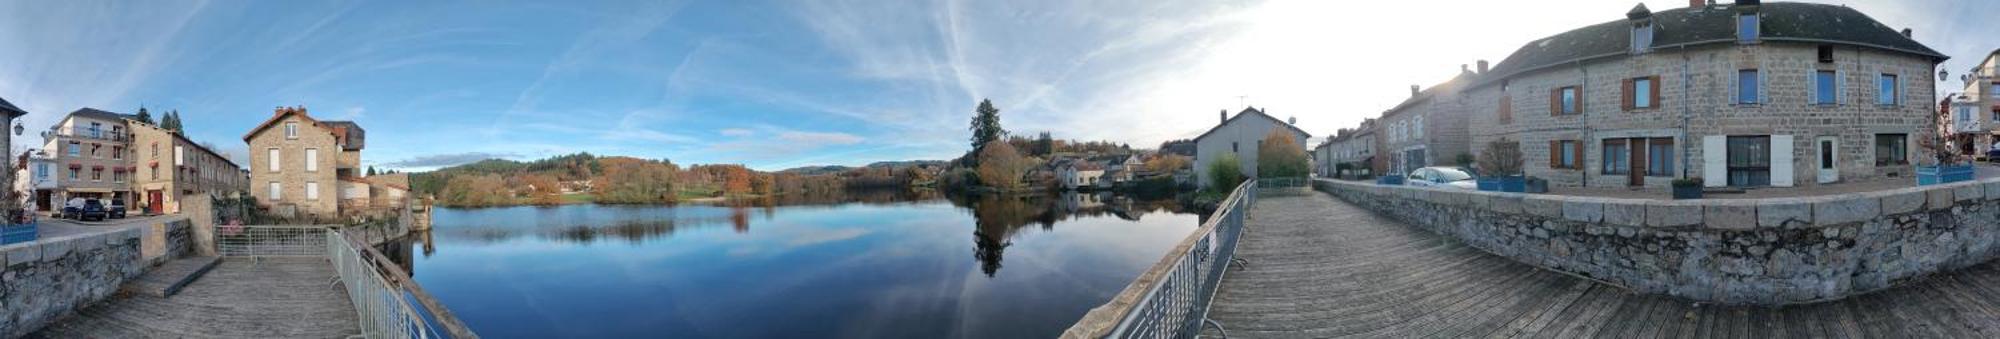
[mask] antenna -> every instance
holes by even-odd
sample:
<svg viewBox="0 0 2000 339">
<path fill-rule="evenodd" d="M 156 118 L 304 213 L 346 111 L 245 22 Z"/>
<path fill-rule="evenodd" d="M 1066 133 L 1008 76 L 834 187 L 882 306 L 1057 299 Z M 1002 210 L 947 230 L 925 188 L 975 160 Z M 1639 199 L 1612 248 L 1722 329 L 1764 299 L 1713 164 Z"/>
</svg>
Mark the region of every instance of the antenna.
<svg viewBox="0 0 2000 339">
<path fill-rule="evenodd" d="M 1247 107 L 1247 95 L 1239 95 L 1239 106 Z"/>
</svg>

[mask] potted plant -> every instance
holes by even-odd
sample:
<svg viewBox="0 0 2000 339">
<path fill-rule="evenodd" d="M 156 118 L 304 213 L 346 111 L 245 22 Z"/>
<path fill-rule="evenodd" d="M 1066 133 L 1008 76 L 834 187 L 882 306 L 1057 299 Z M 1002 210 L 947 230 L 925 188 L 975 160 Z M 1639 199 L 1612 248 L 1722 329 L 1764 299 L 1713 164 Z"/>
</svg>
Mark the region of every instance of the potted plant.
<svg viewBox="0 0 2000 339">
<path fill-rule="evenodd" d="M 1503 138 L 1489 143 L 1478 158 L 1477 163 L 1481 175 L 1477 180 L 1477 188 L 1482 191 L 1515 192 L 1527 192 L 1527 179 L 1521 175 L 1523 155 L 1520 151 L 1518 142 L 1512 142 Z M 1546 186 L 1544 181 L 1544 193 Z"/>
<path fill-rule="evenodd" d="M 1973 180 L 1975 169 L 1973 165 L 1964 161 L 1964 157 L 1953 148 L 1934 141 L 1924 141 L 1923 147 L 1931 151 L 1936 161 L 1934 166 L 1916 166 L 1918 185 L 1931 185 Z"/>
<path fill-rule="evenodd" d="M 1675 179 L 1672 183 L 1672 196 L 1674 200 L 1697 199 L 1702 198 L 1704 182 L 1702 178 L 1696 177 Z"/>
</svg>

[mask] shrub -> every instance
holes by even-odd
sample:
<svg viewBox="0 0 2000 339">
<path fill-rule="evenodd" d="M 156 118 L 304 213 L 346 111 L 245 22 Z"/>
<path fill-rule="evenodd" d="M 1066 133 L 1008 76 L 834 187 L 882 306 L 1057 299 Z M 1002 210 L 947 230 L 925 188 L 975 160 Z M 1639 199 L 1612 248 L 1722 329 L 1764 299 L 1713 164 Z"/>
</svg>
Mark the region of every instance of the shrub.
<svg viewBox="0 0 2000 339">
<path fill-rule="evenodd" d="M 1238 157 L 1233 153 L 1224 153 L 1208 164 L 1208 169 L 1207 173 L 1211 183 L 1211 187 L 1218 187 L 1224 189 L 1235 186 L 1245 180 Z"/>
<path fill-rule="evenodd" d="M 1500 139 L 1489 143 L 1482 152 L 1478 160 L 1478 169 L 1484 176 L 1509 176 L 1520 175 L 1522 170 L 1522 156 L 1519 143 Z"/>
<path fill-rule="evenodd" d="M 1307 176 L 1309 172 L 1309 165 L 1303 149 L 1298 143 L 1295 135 L 1287 128 L 1274 128 L 1265 138 L 1258 151 L 1258 178 L 1301 178 Z"/>
</svg>

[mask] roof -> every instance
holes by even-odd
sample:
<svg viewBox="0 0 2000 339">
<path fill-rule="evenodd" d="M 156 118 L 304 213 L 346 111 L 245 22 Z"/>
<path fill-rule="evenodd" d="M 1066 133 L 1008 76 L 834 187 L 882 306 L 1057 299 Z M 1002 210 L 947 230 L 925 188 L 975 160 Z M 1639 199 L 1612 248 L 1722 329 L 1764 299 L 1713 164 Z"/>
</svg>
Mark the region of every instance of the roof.
<svg viewBox="0 0 2000 339">
<path fill-rule="evenodd" d="M 314 119 L 308 115 L 304 107 L 299 107 L 295 108 L 289 107 L 280 107 L 275 110 L 273 115 L 268 119 L 247 132 L 243 137 L 246 142 L 262 131 L 273 126 L 287 116 L 292 115 L 298 115 L 300 118 L 309 122 L 316 126 L 320 124 L 318 120 Z"/>
<path fill-rule="evenodd" d="M 1469 83 L 1474 81 L 1480 75 L 1470 72 L 1461 72 L 1461 73 L 1442 83 L 1420 91 L 1415 95 L 1394 107 L 1384 112 L 1381 117 L 1386 118 L 1401 112 L 1418 104 L 1423 103 L 1436 96 L 1448 93 L 1456 93 L 1456 89 L 1462 83 Z"/>
<path fill-rule="evenodd" d="M 1814 43 L 1837 43 L 1909 53 L 1944 61 L 1947 57 L 1856 10 L 1844 6 L 1785 2 L 1772 2 L 1759 5 L 1725 5 L 1696 8 L 1677 8 L 1650 14 L 1654 31 L 1652 49 L 1720 43 L 1735 43 L 1735 14 L 1753 10 L 1760 13 L 1760 40 Z M 1569 31 L 1527 43 L 1494 67 L 1481 85 L 1510 76 L 1556 66 L 1600 58 L 1626 55 L 1629 50 L 1631 19 L 1619 19 Z"/>
<path fill-rule="evenodd" d="M 137 120 L 136 116 L 130 116 L 124 119 L 128 125 L 141 126 L 156 129 L 161 129 L 163 133 L 174 136 L 174 138 L 192 146 L 196 149 L 209 154 L 221 160 L 231 167 L 240 169 L 243 167 L 235 163 L 229 157 L 213 150 L 181 134 L 165 130 L 155 125 L 145 122 Z"/>
<path fill-rule="evenodd" d="M 1987 67 L 1992 62 L 1997 59 L 2000 59 L 2000 49 L 1995 49 L 1995 50 L 1986 55 L 1978 64 L 1968 71 L 1968 73 L 1977 73 L 1982 69 Z M 5 104 L 5 100 L 0 100 L 0 104 Z"/>
<path fill-rule="evenodd" d="M 136 115 L 118 113 L 106 111 L 88 107 L 84 107 L 72 112 L 66 115 L 64 119 L 58 120 L 56 124 L 51 126 L 49 130 L 59 130 L 62 125 L 62 122 L 75 117 L 81 117 L 111 121 L 119 121 L 129 119 L 136 119 Z"/>
<path fill-rule="evenodd" d="M 1246 107 L 1243 111 L 1206 131 L 1193 139 L 1198 140 L 1204 138 L 1232 122 L 1245 117 L 1260 117 L 1264 119 L 1268 119 L 1282 126 L 1286 127 L 1299 134 L 1309 138 L 1311 134 L 1283 120 L 1278 119 L 1267 114 L 1262 110 L 1257 109 L 1253 107 Z"/>
<path fill-rule="evenodd" d="M 27 112 L 17 107 L 3 98 L 0 98 L 0 112 L 6 112 L 10 118 L 26 114 Z"/>
</svg>

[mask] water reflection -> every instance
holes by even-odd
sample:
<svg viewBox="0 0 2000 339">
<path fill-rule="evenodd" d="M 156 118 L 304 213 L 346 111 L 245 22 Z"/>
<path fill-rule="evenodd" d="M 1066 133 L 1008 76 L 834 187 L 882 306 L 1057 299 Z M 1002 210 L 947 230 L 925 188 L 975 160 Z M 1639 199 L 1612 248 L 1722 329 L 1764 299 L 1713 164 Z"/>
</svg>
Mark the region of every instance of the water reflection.
<svg viewBox="0 0 2000 339">
<path fill-rule="evenodd" d="M 1068 192 L 1055 196 L 986 196 L 977 198 L 951 197 L 954 205 L 972 210 L 975 221 L 973 236 L 975 246 L 974 259 L 981 263 L 981 272 L 992 278 L 1003 265 L 1005 251 L 1012 243 L 1012 238 L 1021 230 L 1030 226 L 1038 226 L 1043 230 L 1052 230 L 1056 223 L 1074 218 L 1112 216 L 1122 219 L 1135 221 L 1145 214 L 1154 212 L 1181 213 L 1182 205 L 1170 200 L 1143 201 L 1109 193 L 1083 193 Z"/>
</svg>

